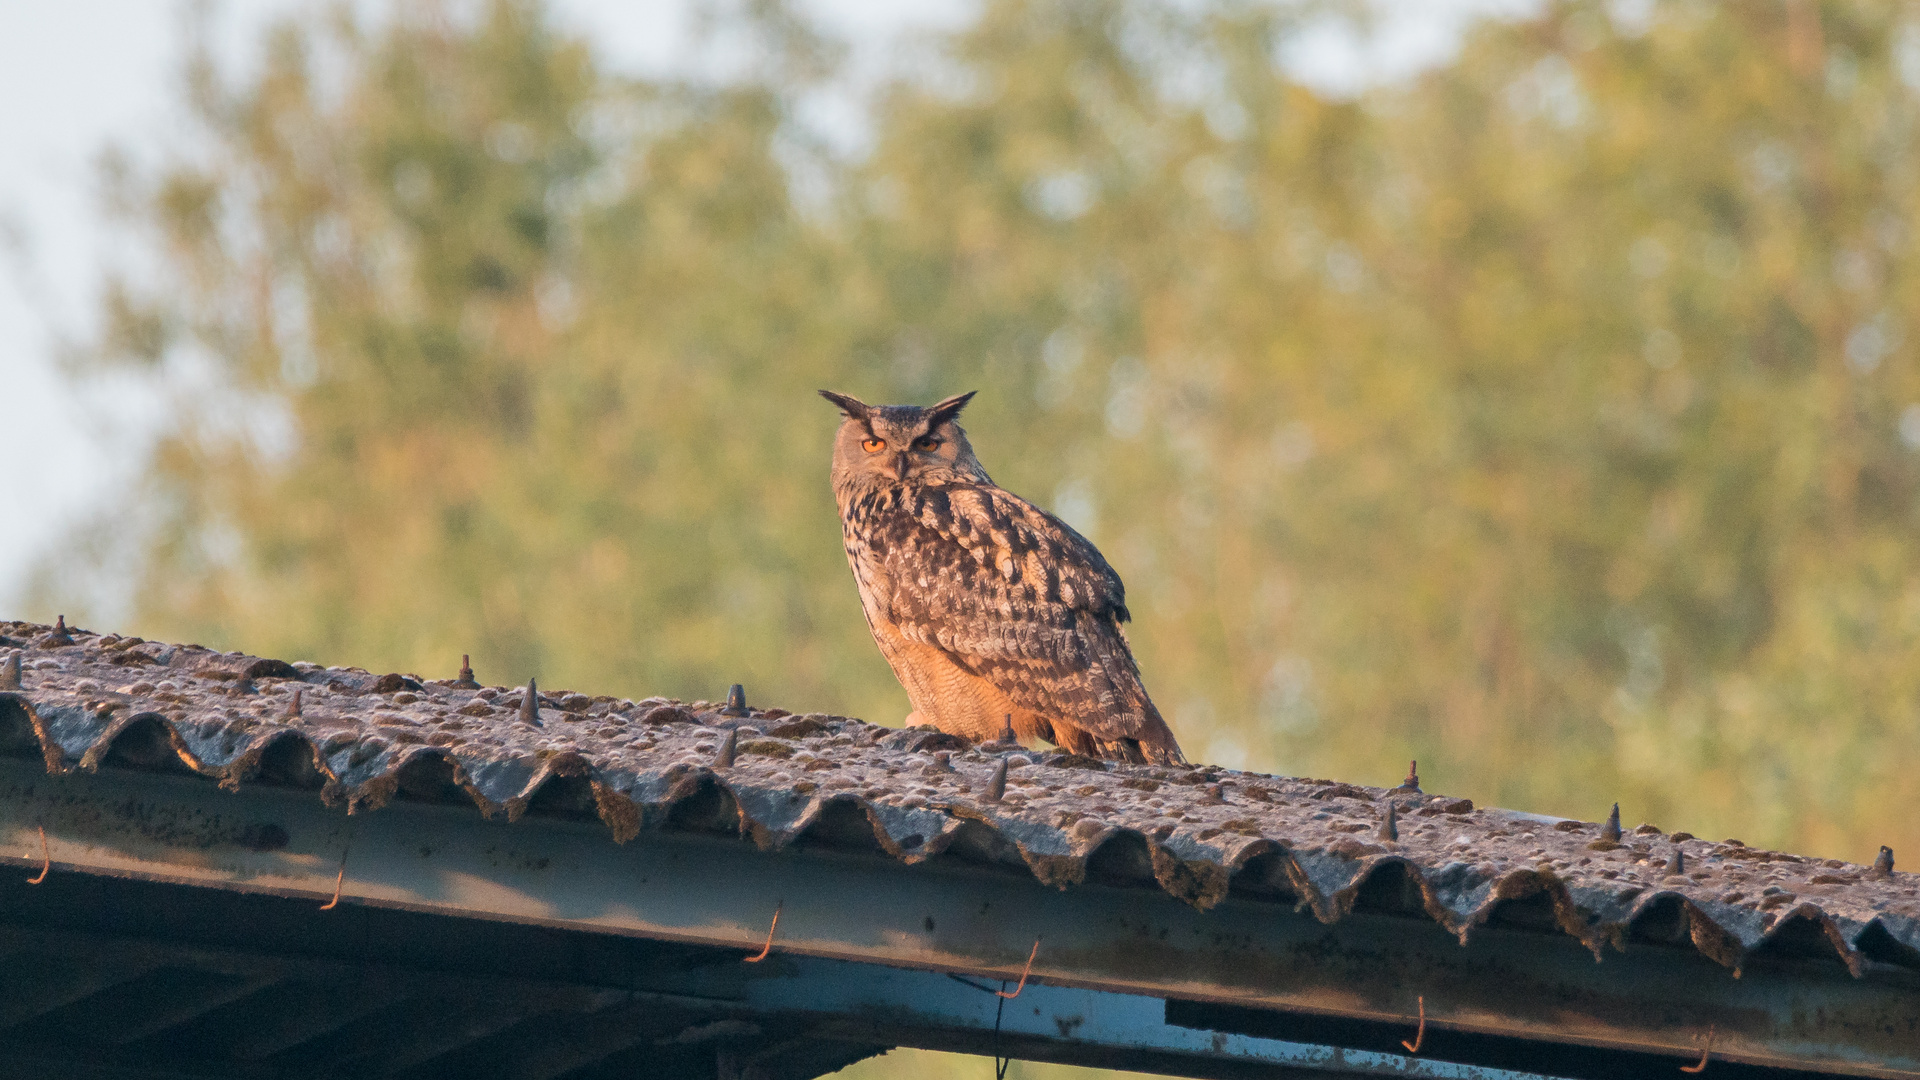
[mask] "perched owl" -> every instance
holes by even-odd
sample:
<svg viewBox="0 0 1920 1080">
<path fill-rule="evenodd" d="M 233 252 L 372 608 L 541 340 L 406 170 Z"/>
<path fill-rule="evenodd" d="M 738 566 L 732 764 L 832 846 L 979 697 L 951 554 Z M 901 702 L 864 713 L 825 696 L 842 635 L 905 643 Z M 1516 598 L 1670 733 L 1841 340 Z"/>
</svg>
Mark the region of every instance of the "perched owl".
<svg viewBox="0 0 1920 1080">
<path fill-rule="evenodd" d="M 974 394 L 957 395 L 931 407 L 866 405 L 853 397 L 821 390 L 845 415 L 836 436 L 831 473 L 846 548 L 872 634 L 915 707 L 909 723 L 923 723 L 982 742 L 997 736 L 1008 721 L 1020 739 L 1045 739 L 1076 753 L 1131 762 L 1184 763 L 1178 744 L 1148 695 L 1120 624 L 1129 619 L 1122 582 L 1094 546 L 1065 523 L 990 481 L 955 418 Z"/>
</svg>

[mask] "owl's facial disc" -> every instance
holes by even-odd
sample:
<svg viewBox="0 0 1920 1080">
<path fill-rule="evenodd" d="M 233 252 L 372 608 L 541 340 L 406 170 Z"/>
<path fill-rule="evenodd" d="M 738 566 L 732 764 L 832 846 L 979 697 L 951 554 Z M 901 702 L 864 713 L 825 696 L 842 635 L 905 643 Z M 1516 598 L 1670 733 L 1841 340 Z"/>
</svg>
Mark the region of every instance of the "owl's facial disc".
<svg viewBox="0 0 1920 1080">
<path fill-rule="evenodd" d="M 958 460 L 958 429 L 949 421 L 940 421 L 936 427 L 930 415 L 895 417 L 882 415 L 872 415 L 863 419 L 845 421 L 859 450 L 856 460 L 859 471 L 870 473 L 877 479 L 898 483 L 938 481 L 955 478 L 954 466 Z"/>
<path fill-rule="evenodd" d="M 836 486 L 848 483 L 885 484 L 983 482 L 987 477 L 972 454 L 964 433 L 954 419 L 970 394 L 950 399 L 930 408 L 911 406 L 867 406 L 838 395 L 826 395 L 842 408 L 843 419 L 836 443 L 834 470 Z"/>
</svg>

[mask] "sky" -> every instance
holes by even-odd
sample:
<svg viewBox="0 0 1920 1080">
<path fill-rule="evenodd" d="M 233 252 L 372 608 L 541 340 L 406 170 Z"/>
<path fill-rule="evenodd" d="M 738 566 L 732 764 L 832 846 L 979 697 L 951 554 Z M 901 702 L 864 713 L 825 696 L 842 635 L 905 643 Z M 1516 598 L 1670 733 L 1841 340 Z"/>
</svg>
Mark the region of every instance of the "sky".
<svg viewBox="0 0 1920 1080">
<path fill-rule="evenodd" d="M 51 613 L 22 611 L 28 574 L 83 520 L 119 511 L 169 413 L 166 396 L 135 379 L 81 384 L 60 366 L 63 343 L 85 340 L 103 266 L 126 265 L 134 249 L 101 215 L 95 165 L 107 145 L 123 146 L 135 159 L 156 160 L 188 136 L 178 76 L 190 5 L 168 0 L 0 0 L 0 318 L 0 395 L 15 452 L 0 473 L 0 501 L 11 527 L 0 530 L 0 617 L 50 618 Z M 1374 0 L 1380 20 L 1366 38 L 1336 25 L 1306 36 L 1284 58 L 1297 74 L 1331 93 L 1350 93 L 1377 79 L 1398 77 L 1448 58 L 1463 26 L 1478 13 L 1517 14 L 1533 0 Z M 964 26 L 979 0 L 798 0 L 852 46 L 852 92 L 820 102 L 818 121 L 841 150 L 857 154 L 863 141 L 856 89 L 888 74 L 903 41 Z M 612 69 L 642 74 L 695 73 L 725 59 L 691 48 L 700 0 L 550 0 L 562 24 L 581 32 Z M 213 7 L 216 48 L 229 71 L 245 71 L 264 28 L 278 18 L 315 8 L 315 0 L 247 0 Z M 96 610 L 114 606 L 110 589 L 94 599 Z"/>
</svg>

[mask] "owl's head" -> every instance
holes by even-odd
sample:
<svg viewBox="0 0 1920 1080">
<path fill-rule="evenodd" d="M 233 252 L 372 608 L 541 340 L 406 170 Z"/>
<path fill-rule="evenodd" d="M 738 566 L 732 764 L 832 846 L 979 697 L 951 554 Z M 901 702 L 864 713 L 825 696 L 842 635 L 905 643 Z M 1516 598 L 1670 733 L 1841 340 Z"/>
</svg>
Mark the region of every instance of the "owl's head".
<svg viewBox="0 0 1920 1080">
<path fill-rule="evenodd" d="M 929 407 L 902 405 L 870 406 L 849 396 L 821 389 L 820 394 L 840 408 L 844 418 L 836 435 L 831 477 L 836 488 L 888 484 L 991 483 L 955 419 L 975 393 L 957 395 Z"/>
</svg>

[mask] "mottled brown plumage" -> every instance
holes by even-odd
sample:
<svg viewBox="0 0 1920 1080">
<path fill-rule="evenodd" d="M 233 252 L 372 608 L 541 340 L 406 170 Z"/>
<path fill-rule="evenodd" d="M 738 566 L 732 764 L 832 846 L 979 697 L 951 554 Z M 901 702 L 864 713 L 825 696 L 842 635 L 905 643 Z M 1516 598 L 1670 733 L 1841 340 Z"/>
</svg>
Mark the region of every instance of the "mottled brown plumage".
<svg viewBox="0 0 1920 1080">
<path fill-rule="evenodd" d="M 1018 737 L 1044 739 L 1077 753 L 1126 761 L 1183 762 L 1177 742 L 1144 689 L 1121 624 L 1129 619 L 1122 582 L 1093 545 L 1062 521 L 991 482 L 955 419 L 972 393 L 930 406 L 870 406 L 844 395 L 821 391 L 844 415 L 835 443 L 832 478 L 846 549 L 874 638 L 914 704 L 915 720 L 980 741 L 999 734 L 1008 716 Z"/>
</svg>

